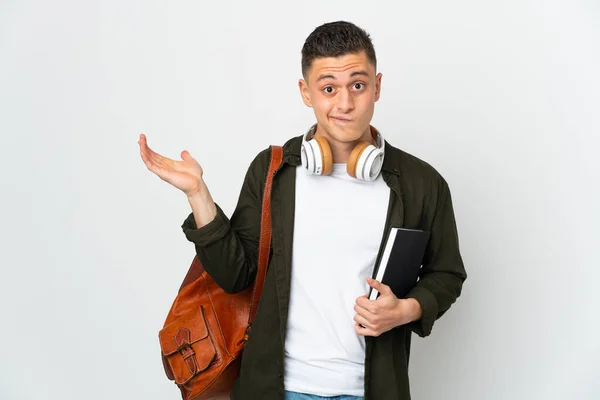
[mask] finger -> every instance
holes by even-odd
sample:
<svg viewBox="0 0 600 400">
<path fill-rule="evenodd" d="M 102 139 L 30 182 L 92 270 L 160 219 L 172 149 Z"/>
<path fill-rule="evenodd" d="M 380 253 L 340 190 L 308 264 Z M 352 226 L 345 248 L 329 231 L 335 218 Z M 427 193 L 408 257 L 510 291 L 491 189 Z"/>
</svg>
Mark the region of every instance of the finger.
<svg viewBox="0 0 600 400">
<path fill-rule="evenodd" d="M 354 305 L 354 311 L 358 314 L 365 318 L 371 323 L 376 319 L 376 315 L 372 313 L 368 310 L 358 305 Z"/>
<path fill-rule="evenodd" d="M 142 133 L 140 136 L 139 144 L 140 148 L 140 153 L 143 159 L 146 163 L 150 162 L 155 160 L 151 157 L 152 153 L 152 150 L 148 147 L 147 142 L 145 137 Z"/>
<path fill-rule="evenodd" d="M 356 298 L 356 302 L 360 301 L 358 300 L 360 299 L 364 299 L 361 301 L 368 300 L 368 294 L 364 294 L 366 295 L 362 295 Z"/>
<path fill-rule="evenodd" d="M 161 169 L 153 160 L 149 159 L 147 155 L 146 154 L 142 154 L 142 158 L 147 168 L 152 172 L 158 175 L 159 175 Z"/>
<path fill-rule="evenodd" d="M 369 298 L 368 294 L 363 294 L 365 295 L 362 295 L 356 298 L 357 303 L 359 299 L 368 300 L 368 296 Z"/>
<path fill-rule="evenodd" d="M 355 333 L 358 335 L 364 336 L 363 329 L 365 328 L 359 327 L 361 326 L 357 323 L 354 324 Z"/>
<path fill-rule="evenodd" d="M 140 153 L 143 160 L 148 169 L 153 172 L 157 174 L 159 173 L 160 167 L 161 166 L 156 163 L 155 159 L 151 158 L 147 152 L 145 151 L 141 151 Z"/>
<path fill-rule="evenodd" d="M 163 169 L 173 169 L 174 167 L 175 161 L 169 158 L 163 156 L 153 151 L 149 148 L 148 147 L 149 154 L 149 158 L 159 167 Z"/>
<path fill-rule="evenodd" d="M 148 147 L 145 135 L 140 134 L 140 139 L 138 143 L 140 144 L 140 153 L 143 160 L 148 169 L 160 178 L 165 180 L 168 172 L 165 166 L 164 158 L 153 151 Z"/>
<path fill-rule="evenodd" d="M 140 153 L 142 159 L 147 168 L 152 172 L 162 178 L 164 177 L 164 169 L 159 166 L 156 162 L 154 158 L 151 158 L 151 157 L 143 146 L 141 146 Z"/>
<path fill-rule="evenodd" d="M 141 134 L 139 144 L 140 142 L 140 147 L 141 151 L 145 154 L 147 158 L 157 164 L 159 164 L 161 160 L 163 157 L 159 155 L 159 154 L 155 152 L 148 146 L 147 141 L 145 135 Z"/>
<path fill-rule="evenodd" d="M 360 314 L 355 314 L 355 316 L 353 318 L 355 322 L 361 325 L 366 328 L 373 328 L 373 324 Z"/>
<path fill-rule="evenodd" d="M 392 293 L 391 288 L 388 286 L 376 280 L 369 277 L 367 277 L 367 282 L 370 286 L 378 291 L 383 295 L 384 294 L 388 294 Z"/>
<path fill-rule="evenodd" d="M 182 160 L 186 161 L 190 161 L 194 159 L 193 158 L 189 152 L 190 151 L 184 150 L 181 152 L 181 156 Z"/>
<path fill-rule="evenodd" d="M 148 155 L 148 156 L 152 161 L 158 165 L 160 165 L 162 157 L 157 153 L 147 146 L 146 147 L 146 151 Z"/>
<path fill-rule="evenodd" d="M 145 155 L 147 159 L 151 161 L 159 167 L 165 169 L 174 168 L 175 161 L 169 158 L 165 157 L 154 151 L 148 146 L 145 134 L 140 134 L 140 142 L 139 140 L 141 150 Z"/>
<path fill-rule="evenodd" d="M 180 156 L 183 161 L 177 161 L 173 160 L 173 168 L 178 171 L 186 171 L 187 169 L 186 164 L 189 165 L 189 163 L 193 163 L 195 160 L 187 150 L 183 150 L 180 155 Z"/>
<path fill-rule="evenodd" d="M 149 157 L 149 156 L 147 152 L 141 144 L 140 147 L 140 154 L 143 161 L 149 169 L 153 162 Z"/>
<path fill-rule="evenodd" d="M 146 149 L 148 148 L 147 143 L 147 139 L 145 135 L 144 134 L 140 134 L 139 138 L 138 143 L 140 147 L 140 149 Z"/>
<path fill-rule="evenodd" d="M 374 333 L 374 331 L 370 329 L 365 327 L 361 327 L 360 324 L 356 323 L 355 323 L 354 327 L 357 334 L 363 336 L 377 336 L 375 331 Z"/>
<path fill-rule="evenodd" d="M 367 310 L 373 314 L 377 314 L 377 305 L 376 300 L 370 300 L 366 298 L 362 297 L 359 297 L 356 302 L 357 305 Z"/>
</svg>

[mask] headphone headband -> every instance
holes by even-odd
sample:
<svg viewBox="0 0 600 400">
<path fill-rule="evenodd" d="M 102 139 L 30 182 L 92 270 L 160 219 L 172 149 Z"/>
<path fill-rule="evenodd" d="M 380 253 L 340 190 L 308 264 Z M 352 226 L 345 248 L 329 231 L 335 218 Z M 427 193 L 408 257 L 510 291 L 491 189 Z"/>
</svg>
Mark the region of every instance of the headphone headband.
<svg viewBox="0 0 600 400">
<path fill-rule="evenodd" d="M 375 142 L 375 147 L 379 148 L 383 150 L 385 141 L 382 136 L 380 132 L 374 127 L 370 125 L 371 136 Z M 311 126 L 303 136 L 303 142 L 307 142 L 313 139 L 316 132 L 317 125 L 316 123 Z"/>
</svg>

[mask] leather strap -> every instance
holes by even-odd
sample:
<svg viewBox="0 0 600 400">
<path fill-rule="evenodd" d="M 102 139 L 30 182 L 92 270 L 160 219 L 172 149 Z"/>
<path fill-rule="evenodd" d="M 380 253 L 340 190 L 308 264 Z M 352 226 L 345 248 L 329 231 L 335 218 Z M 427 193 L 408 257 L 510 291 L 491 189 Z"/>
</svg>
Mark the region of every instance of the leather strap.
<svg viewBox="0 0 600 400">
<path fill-rule="evenodd" d="M 271 146 L 272 151 L 270 164 L 266 179 L 263 196 L 261 216 L 261 229 L 259 249 L 259 255 L 257 277 L 257 281 L 262 281 L 257 291 L 256 284 L 253 291 L 249 324 L 252 322 L 254 316 L 251 311 L 256 309 L 264 284 L 265 279 L 271 240 L 270 207 L 270 196 L 273 177 L 275 172 L 281 164 L 283 156 L 283 148 L 280 146 Z M 204 270 L 196 254 L 191 265 L 179 289 L 179 291 L 199 278 Z M 261 263 L 265 263 L 261 271 Z"/>
<path fill-rule="evenodd" d="M 283 156 L 283 148 L 280 146 L 271 146 L 271 158 L 266 178 L 263 194 L 261 216 L 261 224 L 258 260 L 258 265 L 253 292 L 251 298 L 249 318 L 247 331 L 247 335 L 251 327 L 265 282 L 268 263 L 271 245 L 272 232 L 271 217 L 271 192 L 273 179 L 282 162 Z"/>
<path fill-rule="evenodd" d="M 283 148 L 280 146 L 271 146 L 271 158 L 266 178 L 263 195 L 261 214 L 261 223 L 258 258 L 258 265 L 255 282 L 251 298 L 250 309 L 246 338 L 249 332 L 251 324 L 254 318 L 260 297 L 264 286 L 270 251 L 272 234 L 271 217 L 271 190 L 274 175 L 281 165 L 283 158 Z M 204 270 L 197 256 L 194 256 L 192 263 L 180 287 L 180 291 L 200 277 Z"/>
<path fill-rule="evenodd" d="M 183 281 L 180 286 L 179 291 L 183 290 L 187 286 L 192 283 L 200 277 L 204 271 L 204 269 L 199 260 L 196 254 L 194 257 L 192 263 Z"/>
</svg>

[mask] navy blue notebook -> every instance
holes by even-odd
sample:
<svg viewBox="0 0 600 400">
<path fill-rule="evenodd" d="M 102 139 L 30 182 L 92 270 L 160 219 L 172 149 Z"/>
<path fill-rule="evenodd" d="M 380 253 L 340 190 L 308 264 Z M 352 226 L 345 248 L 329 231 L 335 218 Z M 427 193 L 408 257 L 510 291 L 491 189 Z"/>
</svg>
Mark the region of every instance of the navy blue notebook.
<svg viewBox="0 0 600 400">
<path fill-rule="evenodd" d="M 384 251 L 379 263 L 375 267 L 375 279 L 389 286 L 398 299 L 404 298 L 417 282 L 425 252 L 429 239 L 430 231 L 415 230 L 403 228 L 392 227 L 385 246 Z M 375 300 L 380 293 L 372 287 L 369 293 L 369 300 Z"/>
</svg>

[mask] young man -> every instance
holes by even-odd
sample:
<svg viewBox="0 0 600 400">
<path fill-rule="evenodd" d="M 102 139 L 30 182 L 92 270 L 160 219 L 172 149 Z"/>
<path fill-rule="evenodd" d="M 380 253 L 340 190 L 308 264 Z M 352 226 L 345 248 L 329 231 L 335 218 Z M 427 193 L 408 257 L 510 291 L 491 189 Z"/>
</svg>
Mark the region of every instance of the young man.
<svg viewBox="0 0 600 400">
<path fill-rule="evenodd" d="M 381 135 L 370 123 L 381 89 L 381 73 L 376 73 L 376 56 L 369 34 L 348 21 L 323 24 L 309 35 L 302 50 L 302 75 L 298 86 L 304 103 L 315 110 L 316 123 L 306 133 L 285 142 L 283 164 L 274 177 L 272 193 L 272 253 L 264 287 L 250 337 L 244 349 L 241 372 L 231 396 L 235 400 L 319 399 L 323 398 L 384 400 L 410 399 L 408 372 L 411 331 L 423 337 L 429 335 L 435 320 L 442 316 L 459 297 L 466 275 L 461 256 L 449 188 L 442 176 L 428 164 L 384 141 Z M 143 160 L 151 171 L 186 194 L 193 211 L 181 226 L 188 240 L 194 243 L 199 258 L 208 273 L 228 292 L 238 292 L 252 285 L 256 274 L 262 193 L 270 156 L 270 149 L 263 150 L 250 165 L 235 210 L 229 220 L 214 202 L 202 178 L 202 168 L 186 150 L 181 153 L 182 161 L 169 160 L 149 149 L 142 134 L 139 142 Z M 430 236 L 419 281 L 405 298 L 398 299 L 387 286 L 370 278 L 386 232 L 392 226 L 430 231 Z M 367 299 L 369 285 L 382 293 L 376 301 Z"/>
</svg>

